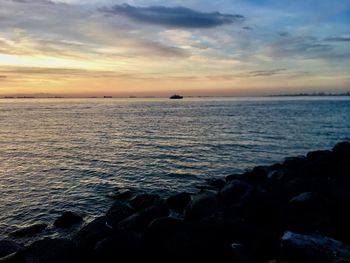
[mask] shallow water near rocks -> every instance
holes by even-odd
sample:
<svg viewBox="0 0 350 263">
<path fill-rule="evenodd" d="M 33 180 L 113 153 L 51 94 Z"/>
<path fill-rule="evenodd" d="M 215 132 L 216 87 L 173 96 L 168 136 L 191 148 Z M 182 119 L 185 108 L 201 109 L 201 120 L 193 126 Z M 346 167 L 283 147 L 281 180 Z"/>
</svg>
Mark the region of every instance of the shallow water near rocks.
<svg viewBox="0 0 350 263">
<path fill-rule="evenodd" d="M 196 191 L 195 186 L 204 182 L 205 178 L 218 177 L 241 172 L 256 165 L 266 165 L 281 161 L 284 157 L 305 154 L 310 150 L 329 149 L 338 142 L 350 138 L 350 97 L 293 98 L 186 98 L 182 100 L 156 99 L 12 99 L 0 100 L 0 195 L 2 199 L 0 205 L 0 238 L 17 228 L 43 221 L 51 226 L 42 234 L 48 236 L 66 235 L 69 231 L 57 232 L 52 226 L 54 220 L 66 209 L 85 216 L 85 222 L 105 212 L 112 202 L 106 195 L 115 189 L 136 189 L 166 195 L 182 191 Z"/>
</svg>

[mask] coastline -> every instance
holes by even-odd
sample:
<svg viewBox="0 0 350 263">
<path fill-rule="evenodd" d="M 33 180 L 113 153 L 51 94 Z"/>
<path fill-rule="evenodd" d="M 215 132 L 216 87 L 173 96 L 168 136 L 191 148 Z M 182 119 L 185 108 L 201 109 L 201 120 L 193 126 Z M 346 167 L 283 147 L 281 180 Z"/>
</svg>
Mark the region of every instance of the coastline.
<svg viewBox="0 0 350 263">
<path fill-rule="evenodd" d="M 284 162 L 266 166 L 256 166 L 251 170 L 242 174 L 233 174 L 221 179 L 210 180 L 197 194 L 182 193 L 163 199 L 156 195 L 148 194 L 138 194 L 127 190 L 116 192 L 114 196 L 115 202 L 105 215 L 96 219 L 82 228 L 70 239 L 44 239 L 26 246 L 10 241 L 6 245 L 0 240 L 0 262 L 112 262 L 125 259 L 131 261 L 139 259 L 170 262 L 208 260 L 224 262 L 276 262 L 280 260 L 286 262 L 350 262 L 350 232 L 348 225 L 350 218 L 347 211 L 350 206 L 350 142 L 340 142 L 333 149 L 310 152 L 303 156 L 286 158 Z M 84 219 L 68 211 L 53 223 L 60 228 L 70 229 Z M 40 224 L 16 231 L 15 236 L 35 235 L 47 227 Z"/>
</svg>

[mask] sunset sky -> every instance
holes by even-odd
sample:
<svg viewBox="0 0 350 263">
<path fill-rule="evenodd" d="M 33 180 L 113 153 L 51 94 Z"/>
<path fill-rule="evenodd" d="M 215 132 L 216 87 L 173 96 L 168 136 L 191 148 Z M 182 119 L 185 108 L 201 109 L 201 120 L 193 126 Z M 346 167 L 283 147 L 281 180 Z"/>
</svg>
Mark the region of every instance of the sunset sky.
<svg viewBox="0 0 350 263">
<path fill-rule="evenodd" d="M 124 1 L 112 0 L 0 0 L 0 95 L 41 93 L 77 96 L 110 95 L 120 96 L 141 95 L 165 96 L 177 93 L 188 95 L 254 95 L 321 91 L 332 92 L 350 91 L 350 0 L 295 0 L 291 1 L 271 0 L 228 0 L 208 1 L 204 0 L 170 1 L 144 0 Z"/>
</svg>

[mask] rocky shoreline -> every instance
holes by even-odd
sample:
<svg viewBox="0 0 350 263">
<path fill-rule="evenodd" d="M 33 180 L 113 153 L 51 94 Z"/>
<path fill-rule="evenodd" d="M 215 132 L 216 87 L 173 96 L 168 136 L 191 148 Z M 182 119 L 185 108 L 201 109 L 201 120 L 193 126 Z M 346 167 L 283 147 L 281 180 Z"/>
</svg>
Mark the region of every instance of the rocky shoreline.
<svg viewBox="0 0 350 263">
<path fill-rule="evenodd" d="M 25 262 L 45 263 L 66 262 L 117 262 L 127 260 L 132 262 L 138 260 L 158 262 L 211 262 L 316 262 L 320 263 L 332 262 L 337 263 L 350 262 L 350 212 L 350 142 L 340 142 L 331 150 L 313 151 L 304 156 L 286 158 L 284 162 L 268 166 L 258 166 L 242 174 L 233 174 L 221 179 L 212 180 L 196 194 L 183 192 L 165 199 L 153 194 L 135 194 L 130 190 L 117 191 L 112 197 L 116 200 L 105 215 L 96 219 L 82 228 L 71 239 L 42 239 L 25 247 L 10 240 L 0 240 L 0 263 Z M 68 228 L 83 221 L 80 216 L 67 211 L 54 222 L 55 227 Z M 46 225 L 38 224 L 12 233 L 13 237 L 32 235 L 45 229 Z"/>
</svg>

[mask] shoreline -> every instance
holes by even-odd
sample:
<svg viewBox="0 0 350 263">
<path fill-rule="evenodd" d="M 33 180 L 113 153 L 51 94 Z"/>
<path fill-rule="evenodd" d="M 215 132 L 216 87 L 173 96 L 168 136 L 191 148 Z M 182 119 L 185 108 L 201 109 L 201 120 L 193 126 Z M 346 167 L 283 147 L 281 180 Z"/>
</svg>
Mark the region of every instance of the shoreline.
<svg viewBox="0 0 350 263">
<path fill-rule="evenodd" d="M 12 241 L 0 241 L 0 262 L 63 262 L 107 262 L 125 259 L 129 261 L 139 260 L 166 261 L 170 262 L 208 260 L 223 262 L 284 262 L 350 262 L 350 231 L 348 224 L 350 217 L 347 212 L 350 207 L 350 142 L 340 142 L 333 149 L 309 152 L 304 156 L 286 158 L 284 162 L 266 166 L 256 166 L 251 170 L 241 174 L 233 174 L 221 179 L 210 180 L 195 194 L 183 192 L 165 199 L 153 194 L 138 194 L 129 190 L 117 191 L 114 195 L 115 202 L 105 215 L 98 218 L 83 227 L 70 239 L 54 238 L 44 239 L 25 246 Z M 54 222 L 55 227 L 69 231 L 81 223 L 83 218 L 79 215 L 67 211 Z M 48 226 L 43 224 L 37 224 L 11 233 L 15 237 L 36 235 Z"/>
</svg>

